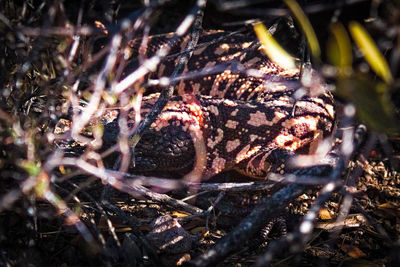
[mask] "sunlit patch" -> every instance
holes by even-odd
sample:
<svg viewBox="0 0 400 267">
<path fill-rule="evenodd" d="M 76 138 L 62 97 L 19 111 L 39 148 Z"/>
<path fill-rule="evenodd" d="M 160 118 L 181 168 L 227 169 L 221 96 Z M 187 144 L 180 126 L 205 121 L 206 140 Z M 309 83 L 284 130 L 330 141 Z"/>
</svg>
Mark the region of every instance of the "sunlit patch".
<svg viewBox="0 0 400 267">
<path fill-rule="evenodd" d="M 230 44 L 224 43 L 222 44 L 218 47 L 216 48 L 214 52 L 216 55 L 220 55 L 228 51 L 229 51 L 230 46 L 228 45 Z"/>
<path fill-rule="evenodd" d="M 239 122 L 231 120 L 227 120 L 226 124 L 225 125 L 226 128 L 235 129 L 236 129 L 236 128 L 239 123 Z"/>
<path fill-rule="evenodd" d="M 54 130 L 54 134 L 63 134 L 70 130 L 71 128 L 72 122 L 69 120 L 64 119 L 60 119 L 57 123 L 55 128 Z"/>
<path fill-rule="evenodd" d="M 276 111 L 274 113 L 275 117 L 274 120 L 277 121 L 278 121 L 288 116 L 287 115 L 287 114 L 282 112 Z"/>
<path fill-rule="evenodd" d="M 228 99 L 224 99 L 223 102 L 226 106 L 238 106 L 236 105 L 238 104 L 233 101 Z"/>
<path fill-rule="evenodd" d="M 278 147 L 286 149 L 292 151 L 294 151 L 301 147 L 302 143 L 300 139 L 292 134 L 282 133 L 275 138 L 275 142 L 278 146 Z"/>
<path fill-rule="evenodd" d="M 255 113 L 251 113 L 249 114 L 250 118 L 248 122 L 247 122 L 248 124 L 253 126 L 258 127 L 263 125 L 270 126 L 274 125 L 279 119 L 277 120 L 275 120 L 275 118 L 271 121 L 267 119 L 265 114 L 264 112 L 256 111 Z"/>
<path fill-rule="evenodd" d="M 214 141 L 210 136 L 207 140 L 207 147 L 212 149 L 219 143 L 223 140 L 224 134 L 223 130 L 219 128 L 215 131 L 217 131 L 217 136 L 215 136 Z"/>
<path fill-rule="evenodd" d="M 222 158 L 218 157 L 214 159 L 212 163 L 212 166 L 211 166 L 215 174 L 220 172 L 224 170 L 225 168 L 225 166 L 226 160 Z"/>
<path fill-rule="evenodd" d="M 325 104 L 325 108 L 332 119 L 335 117 L 335 113 L 333 105 L 327 104 Z"/>
<path fill-rule="evenodd" d="M 108 35 L 108 31 L 106 27 L 103 23 L 99 21 L 95 21 L 94 23 L 96 28 L 100 29 L 101 30 L 102 30 L 105 35 Z"/>
<path fill-rule="evenodd" d="M 224 72 L 217 75 L 214 81 L 209 94 L 216 97 L 223 98 L 227 92 L 234 82 L 238 79 L 239 75 L 237 74 L 233 74 L 232 75 L 231 70 L 225 70 Z"/>
<path fill-rule="evenodd" d="M 241 48 L 243 49 L 247 49 L 249 47 L 251 47 L 249 46 L 253 43 L 251 42 L 244 42 L 241 44 Z"/>
<path fill-rule="evenodd" d="M 283 96 L 279 97 L 278 101 L 287 102 L 288 102 L 290 101 L 290 97 L 288 96 Z"/>
<path fill-rule="evenodd" d="M 183 101 L 188 102 L 185 106 L 189 108 L 190 111 L 192 116 L 194 116 L 199 125 L 203 125 L 203 114 L 202 107 L 197 101 L 196 97 L 190 94 L 189 94 L 182 96 Z"/>
<path fill-rule="evenodd" d="M 309 153 L 312 154 L 316 152 L 319 146 L 323 139 L 323 132 L 320 130 L 319 130 L 314 133 L 314 138 L 311 142 L 310 144 Z"/>
<path fill-rule="evenodd" d="M 184 130 L 200 131 L 203 124 L 203 117 L 202 106 L 195 102 L 198 100 L 192 95 L 182 95 L 183 100 L 190 103 L 185 103 L 178 101 L 172 101 L 168 103 L 165 109 L 172 109 L 168 111 L 163 111 L 159 116 L 156 121 L 150 125 L 157 131 L 159 131 L 163 128 L 169 125 L 170 120 L 176 120 L 175 123 L 176 126 L 180 126 L 178 122 L 181 122 Z M 190 111 L 188 112 L 184 110 Z"/>
<path fill-rule="evenodd" d="M 254 135 L 252 134 L 248 137 L 250 137 L 250 141 L 253 142 L 257 139 L 260 138 L 258 135 Z"/>
<path fill-rule="evenodd" d="M 221 62 L 230 61 L 234 60 L 237 57 L 241 55 L 241 52 L 240 51 L 233 54 L 230 54 L 226 56 L 223 56 L 219 58 Z"/>
<path fill-rule="evenodd" d="M 231 152 L 237 148 L 241 143 L 239 139 L 234 139 L 236 140 L 231 140 L 227 141 L 226 146 L 226 150 L 228 153 Z"/>
<path fill-rule="evenodd" d="M 219 112 L 218 107 L 214 105 L 211 105 L 207 107 L 208 110 L 216 116 L 220 115 L 219 114 Z"/>
<path fill-rule="evenodd" d="M 315 117 L 310 115 L 306 115 L 308 116 L 302 117 L 294 118 L 287 120 L 282 123 L 282 127 L 285 128 L 289 129 L 294 126 L 303 124 L 307 125 L 310 131 L 314 131 L 317 130 L 318 120 L 319 120 L 319 116 Z"/>
</svg>

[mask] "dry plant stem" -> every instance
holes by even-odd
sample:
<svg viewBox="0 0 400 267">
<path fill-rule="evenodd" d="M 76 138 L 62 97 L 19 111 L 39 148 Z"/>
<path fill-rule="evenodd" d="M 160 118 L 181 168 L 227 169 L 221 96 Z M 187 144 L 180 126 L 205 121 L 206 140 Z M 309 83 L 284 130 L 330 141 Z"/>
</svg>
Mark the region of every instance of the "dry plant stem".
<svg viewBox="0 0 400 267">
<path fill-rule="evenodd" d="M 68 206 L 65 201 L 64 201 L 50 189 L 50 187 L 45 185 L 41 185 L 45 187 L 43 193 L 39 196 L 48 202 L 52 205 L 58 210 L 59 214 L 63 214 L 65 217 L 65 221 L 66 225 L 74 225 L 80 233 L 84 239 L 92 248 L 96 250 L 98 249 L 98 245 L 96 241 L 93 236 L 87 228 L 86 226 L 80 219 Z M 48 175 L 43 172 L 36 177 L 35 178 L 36 182 L 34 187 L 39 187 L 39 184 L 44 183 L 48 183 Z"/>
<path fill-rule="evenodd" d="M 64 27 L 54 27 L 44 28 L 46 29 L 40 28 L 24 27 L 18 30 L 18 31 L 27 36 L 34 37 L 40 37 L 38 36 L 47 37 L 51 37 L 56 35 L 63 36 L 69 36 L 71 37 L 75 35 L 84 36 L 92 36 L 96 35 L 101 36 L 105 36 L 103 30 L 98 29 L 88 26 L 81 26 L 77 27 L 69 26 L 68 28 Z"/>
<path fill-rule="evenodd" d="M 161 48 L 156 52 L 154 56 L 144 61 L 135 71 L 130 74 L 115 86 L 112 90 L 113 93 L 118 95 L 128 88 L 140 79 L 150 72 L 155 71 L 158 65 L 164 57 L 168 54 L 170 50 L 172 45 L 181 37 L 185 34 L 193 22 L 194 20 L 194 15 L 201 9 L 205 8 L 206 0 L 198 0 L 195 7 L 192 10 L 188 16 L 184 19 L 175 32 L 174 36 L 170 38 L 166 45 Z"/>
<path fill-rule="evenodd" d="M 22 193 L 20 189 L 13 189 L 15 190 L 11 190 L 0 198 L 0 212 L 2 212 L 5 210 L 9 210 L 13 205 L 22 195 Z"/>
<path fill-rule="evenodd" d="M 69 69 L 71 65 L 71 64 L 74 59 L 79 45 L 80 39 L 81 36 L 78 34 L 74 34 L 73 38 L 74 40 L 74 41 L 70 50 L 70 52 L 68 58 L 68 63 L 69 65 L 67 69 L 66 70 L 67 73 L 64 74 L 67 76 L 69 72 L 68 68 Z M 80 27 L 82 22 L 83 10 L 83 2 L 81 2 L 81 4 L 78 15 L 77 22 L 76 24 Z"/>
<path fill-rule="evenodd" d="M 27 73 L 32 66 L 32 62 L 34 62 L 39 56 L 38 50 L 40 52 L 40 48 L 44 42 L 43 38 L 38 38 L 34 40 L 33 45 L 31 44 L 32 40 L 27 39 L 23 38 L 26 44 L 30 43 L 29 46 L 33 46 L 32 47 L 29 52 L 29 56 L 18 70 L 18 72 L 15 87 L 16 89 L 20 89 L 20 88 L 23 83 L 20 82 Z M 53 24 L 56 12 L 57 6 L 56 8 L 57 3 L 52 4 L 54 5 L 49 6 L 48 11 L 48 15 L 40 28 L 40 30 L 49 28 L 52 24 Z M 16 33 L 14 34 L 18 36 L 18 32 L 14 32 Z"/>
<path fill-rule="evenodd" d="M 79 158 L 78 159 L 72 158 L 58 158 L 57 161 L 59 165 L 74 166 L 83 170 L 101 179 L 104 183 L 109 184 L 115 188 L 121 191 L 129 194 L 135 197 L 139 196 L 143 196 L 149 199 L 171 206 L 177 209 L 185 211 L 189 213 L 202 213 L 203 210 L 188 204 L 182 201 L 174 199 L 164 194 L 156 193 L 140 185 L 131 184 L 131 180 L 130 182 L 129 179 L 125 179 L 121 176 L 116 176 L 116 172 L 108 172 L 106 169 L 97 167 Z"/>
<path fill-rule="evenodd" d="M 119 158 L 118 163 L 120 163 L 119 170 L 122 172 L 127 172 L 129 168 L 131 159 L 129 144 L 129 138 L 128 115 L 128 111 L 125 109 L 121 109 L 119 115 L 118 121 L 118 125 L 120 130 L 118 138 L 118 144 L 119 150 L 121 153 Z M 120 98 L 121 106 L 125 106 L 129 104 L 129 96 L 124 93 L 122 93 Z"/>
<path fill-rule="evenodd" d="M 257 259 L 256 266 L 263 266 L 270 265 L 275 254 L 282 250 L 283 246 L 290 246 L 292 253 L 301 252 L 307 242 L 311 239 L 313 231 L 315 227 L 315 221 L 324 204 L 335 190 L 343 186 L 343 183 L 339 180 L 341 173 L 356 150 L 360 142 L 355 143 L 354 138 L 355 129 L 351 127 L 355 113 L 355 108 L 351 105 L 344 106 L 344 116 L 341 122 L 342 134 L 342 139 L 343 141 L 339 148 L 339 153 L 335 169 L 332 172 L 329 177 L 330 182 L 323 187 L 319 192 L 319 195 L 313 204 L 309 212 L 304 217 L 299 226 L 299 230 L 291 234 L 277 242 L 272 243 L 264 254 Z"/>
<path fill-rule="evenodd" d="M 77 112 L 80 108 L 80 106 L 76 104 L 73 107 L 75 111 L 73 115 L 71 130 L 72 138 L 83 143 L 89 143 L 90 139 L 83 137 L 80 133 L 83 129 L 93 117 L 98 108 L 100 104 L 101 98 L 104 92 L 107 80 L 111 72 L 113 71 L 119 57 L 118 56 L 123 37 L 122 32 L 125 28 L 129 28 L 132 24 L 133 18 L 124 20 L 123 26 L 120 31 L 114 35 L 110 43 L 108 54 L 103 67 L 98 75 L 94 84 L 93 92 L 86 107 L 82 111 L 79 115 Z M 151 11 L 149 15 L 150 17 Z"/>
<path fill-rule="evenodd" d="M 146 250 L 150 255 L 149 260 L 153 262 L 157 266 L 163 266 L 163 265 L 156 252 L 156 249 L 150 245 L 144 235 L 140 230 L 139 225 L 140 227 L 140 223 L 134 218 L 135 217 L 129 216 L 123 211 L 120 208 L 113 205 L 107 201 L 103 201 L 102 203 L 105 207 L 106 208 L 115 213 L 118 217 L 123 219 L 123 223 L 127 224 L 131 229 L 131 230 L 135 236 L 139 238 Z"/>
<path fill-rule="evenodd" d="M 112 236 L 118 247 L 122 247 L 115 232 L 115 229 L 111 221 L 108 217 L 107 213 L 103 207 L 103 206 L 108 209 L 117 214 L 118 218 L 122 218 L 124 223 L 128 224 L 135 236 L 139 238 L 146 250 L 150 255 L 149 260 L 158 266 L 163 266 L 163 265 L 157 254 L 155 249 L 148 243 L 144 235 L 139 229 L 140 223 L 136 221 L 133 217 L 126 215 L 122 210 L 106 201 L 102 201 L 102 206 L 86 192 L 82 191 L 82 192 L 90 201 L 94 203 L 101 214 L 103 216 L 106 218 L 107 226 L 108 226 L 107 230 L 109 231 Z M 95 226 L 94 229 L 96 231 L 98 238 L 102 243 L 104 251 L 106 248 L 106 242 L 103 236 L 99 230 Z M 72 184 L 73 186 L 78 188 L 79 186 Z"/>
<path fill-rule="evenodd" d="M 395 244 L 395 242 L 399 243 L 398 239 L 397 241 L 393 241 L 382 225 L 382 223 L 378 221 L 367 213 L 364 209 L 365 208 L 360 207 L 359 204 L 355 204 L 354 207 L 354 209 L 359 213 L 363 215 L 366 220 L 368 225 L 372 225 L 381 236 L 381 238 L 385 240 L 389 244 Z"/>
<path fill-rule="evenodd" d="M 336 240 L 341 232 L 345 224 L 343 223 L 348 216 L 350 211 L 351 205 L 352 207 L 354 197 L 352 191 L 354 191 L 358 180 L 363 171 L 361 164 L 356 164 L 355 168 L 350 174 L 347 183 L 347 188 L 344 188 L 344 196 L 342 200 L 342 204 L 341 204 L 335 224 L 339 225 L 331 234 L 331 240 Z M 356 158 L 364 158 L 368 155 L 375 145 L 377 140 L 377 136 L 373 133 L 368 139 L 366 143 L 363 147 L 363 152 Z"/>
<path fill-rule="evenodd" d="M 212 211 L 215 207 L 221 200 L 225 195 L 225 192 L 221 191 L 218 195 L 216 199 L 212 204 L 206 211 L 207 214 L 208 212 L 206 219 L 206 223 L 205 227 L 208 232 L 209 228 L 209 223 L 210 215 Z"/>
<path fill-rule="evenodd" d="M 90 177 L 78 185 L 73 184 L 75 183 L 71 183 L 75 188 L 72 192 L 68 192 L 68 194 L 64 199 L 67 203 L 73 198 L 80 192 L 84 193 L 86 194 L 84 190 L 83 189 L 87 188 L 93 183 L 98 180 L 97 179 L 97 178 L 93 176 L 90 176 Z M 61 186 L 60 188 L 62 188 Z"/>
<path fill-rule="evenodd" d="M 56 208 L 59 214 L 63 214 L 65 217 L 65 221 L 66 225 L 74 225 L 79 232 L 87 243 L 95 250 L 99 249 L 98 245 L 96 241 L 85 225 L 80 219 L 68 206 L 66 202 L 52 191 L 50 187 L 50 177 L 48 173 L 50 173 L 47 168 L 47 171 L 40 172 L 37 176 L 31 176 L 20 185 L 21 191 L 22 192 L 27 195 L 32 192 L 32 193 L 36 193 L 37 197 L 44 200 L 48 202 Z M 44 165 L 44 170 L 49 165 Z"/>
<path fill-rule="evenodd" d="M 179 200 L 172 198 L 165 194 L 156 193 L 142 186 L 137 186 L 133 188 L 141 194 L 147 198 L 160 203 L 168 205 L 176 209 L 185 211 L 186 212 L 193 214 L 197 213 L 201 213 L 205 212 L 201 209 L 191 205 Z"/>
<path fill-rule="evenodd" d="M 128 173 L 106 169 L 108 175 L 121 178 L 124 177 L 128 178 L 126 181 L 127 185 L 155 186 L 167 190 L 172 190 L 186 188 L 192 188 L 205 193 L 213 191 L 256 191 L 269 190 L 278 183 L 283 184 L 294 184 L 292 183 L 307 185 L 324 185 L 331 181 L 327 178 L 315 177 L 304 175 L 297 176 L 292 174 L 281 175 L 277 174 L 271 175 L 266 181 L 260 182 L 234 183 L 198 183 L 179 180 L 172 180 L 167 178 L 151 177 L 147 176 L 133 175 Z M 86 173 L 82 170 L 80 170 L 73 173 L 73 174 L 77 175 Z M 75 175 L 67 175 L 60 181 L 64 181 Z M 192 196 L 183 199 L 183 201 L 192 198 Z"/>
<path fill-rule="evenodd" d="M 150 30 L 150 26 L 148 22 L 151 17 L 154 13 L 154 8 L 158 5 L 163 3 L 157 2 L 159 3 L 154 3 L 154 6 L 150 6 L 145 3 L 146 7 L 139 17 L 137 18 L 132 27 L 130 21 L 132 21 L 136 18 L 136 14 L 131 14 L 131 18 L 127 19 L 127 24 L 125 20 L 121 24 L 128 32 L 125 37 L 126 40 L 130 40 L 134 39 L 135 35 L 139 30 L 143 28 L 143 34 L 144 36 L 142 40 L 147 39 L 146 35 Z M 111 87 L 112 88 L 117 84 L 127 64 L 127 60 L 130 56 L 122 54 L 125 55 L 120 58 L 118 69 L 117 68 L 115 78 Z M 122 51 L 130 51 L 130 46 L 128 41 Z M 148 43 L 145 41 L 146 45 Z M 142 61 L 139 63 L 142 64 Z M 140 54 L 139 57 L 140 59 Z"/>
<path fill-rule="evenodd" d="M 115 228 L 112 223 L 109 217 L 105 211 L 99 203 L 92 198 L 91 198 L 89 194 L 84 194 L 90 198 L 99 210 L 102 216 L 104 216 L 106 222 L 108 227 L 107 228 L 107 229 L 109 233 L 112 237 L 113 239 L 120 248 L 121 245 L 115 231 Z M 106 244 L 104 239 L 103 235 L 101 235 L 100 231 L 97 231 L 98 232 L 98 236 L 102 238 L 102 240 L 104 248 Z M 97 228 L 95 229 L 97 230 Z"/>
<path fill-rule="evenodd" d="M 188 61 L 197 42 L 203 16 L 203 10 L 207 1 L 203 0 L 197 0 L 196 5 L 180 24 L 176 30 L 174 36 L 171 37 L 166 44 L 157 51 L 154 56 L 143 61 L 139 67 L 120 82 L 113 85 L 112 92 L 119 95 L 150 72 L 154 71 L 163 58 L 167 56 L 173 45 L 178 39 L 184 35 L 192 24 L 194 22 L 195 26 L 190 40 L 188 44 L 188 49 L 184 49 L 189 52 L 184 53 L 180 59 L 176 69 L 175 70 L 171 77 L 176 77 L 182 72 Z M 134 155 L 134 147 L 139 141 L 142 134 L 157 117 L 169 100 L 173 93 L 175 83 L 169 83 L 167 88 L 163 89 L 159 98 L 152 109 L 136 128 L 136 125 L 131 131 L 130 136 L 132 136 L 130 144 L 132 151 L 132 155 Z M 102 155 L 104 157 L 116 151 L 117 146 L 115 145 L 103 152 Z M 135 121 L 137 124 L 139 118 L 139 115 L 135 117 Z M 139 108 L 135 108 L 136 113 Z M 142 94 L 139 91 L 138 94 Z"/>
<path fill-rule="evenodd" d="M 157 51 L 155 56 L 143 62 L 143 63 L 132 75 L 139 70 L 142 66 L 145 67 L 148 62 L 152 62 L 155 64 L 151 70 L 155 69 L 163 57 L 167 55 L 170 50 L 173 43 L 180 37 L 184 35 L 193 22 L 195 22 L 195 27 L 187 47 L 189 51 L 193 49 L 196 45 L 199 37 L 199 32 L 203 16 L 203 10 L 207 1 L 198 0 L 195 6 L 189 14 L 183 21 L 177 29 L 174 36 L 170 39 L 168 43 Z M 151 110 L 140 124 L 132 136 L 136 137 L 132 147 L 136 145 L 144 131 L 155 120 L 167 103 L 172 95 L 174 90 L 174 84 L 171 84 L 170 86 L 162 90 L 159 98 Z M 173 78 L 181 73 L 186 65 L 192 53 L 192 52 L 185 52 L 179 60 L 178 64 L 172 75 Z M 116 90 L 118 90 L 118 86 L 117 84 Z M 125 80 L 129 78 L 129 75 Z M 124 82 L 123 80 L 120 84 Z"/>
<path fill-rule="evenodd" d="M 263 255 L 259 257 L 255 265 L 255 266 L 259 267 L 264 266 L 269 266 L 275 254 L 281 251 L 285 248 L 290 247 L 291 253 L 299 252 L 303 249 L 305 244 L 310 240 L 312 231 L 315 226 L 314 221 L 317 216 L 320 209 L 322 208 L 322 204 L 330 197 L 332 192 L 338 188 L 339 182 L 337 184 L 336 180 L 340 175 L 344 167 L 344 161 L 341 157 L 338 161 L 337 168 L 331 173 L 332 182 L 329 183 L 322 188 L 319 196 L 312 206 L 311 210 L 307 213 L 299 227 L 299 230 L 296 232 L 288 234 L 287 236 L 275 242 L 272 242 L 268 247 L 267 251 Z"/>
<path fill-rule="evenodd" d="M 266 220 L 271 219 L 282 210 L 276 208 L 278 207 L 284 207 L 290 203 L 294 199 L 302 194 L 307 187 L 303 185 L 292 184 L 282 189 L 274 194 L 265 202 L 257 206 L 232 232 L 225 236 L 211 249 L 188 264 L 190 266 L 214 266 L 223 260 L 230 254 L 243 248 L 243 244 L 260 229 L 264 225 Z"/>
<path fill-rule="evenodd" d="M 307 185 L 324 185 L 330 182 L 329 178 L 325 178 L 302 175 L 287 174 L 283 175 L 277 174 L 271 174 L 266 181 L 258 182 L 232 183 L 202 183 L 179 180 L 173 180 L 166 178 L 155 177 L 135 175 L 123 172 L 106 169 L 107 173 L 112 176 L 128 178 L 128 185 L 135 185 L 139 184 L 143 186 L 153 186 L 167 190 L 171 190 L 189 188 L 204 192 L 219 191 L 252 191 L 269 190 L 278 183 L 283 184 L 291 184 L 293 183 Z M 68 179 L 72 175 L 68 175 L 62 180 Z M 80 170 L 77 174 L 84 174 Z M 191 196 L 187 197 L 191 199 Z"/>
<path fill-rule="evenodd" d="M 91 224 L 92 227 L 90 228 L 94 231 L 95 231 L 97 237 L 101 244 L 103 249 L 105 248 L 106 244 L 105 238 L 104 237 L 96 226 L 96 224 L 92 221 L 94 220 L 90 220 Z M 104 211 L 99 205 L 97 201 L 90 196 L 89 194 L 84 191 L 81 191 L 83 195 L 87 198 L 93 203 L 94 203 L 102 215 L 108 220 L 107 215 Z M 58 190 L 60 190 L 66 192 L 67 192 L 67 190 L 60 186 L 57 186 Z M 69 183 L 78 190 L 79 190 L 79 186 L 73 183 Z M 81 202 L 75 195 L 74 197 L 75 201 L 79 203 Z M 68 202 L 67 200 L 64 201 Z"/>
<path fill-rule="evenodd" d="M 93 92 L 87 105 L 79 115 L 77 112 L 74 113 L 72 121 L 73 121 L 71 128 L 71 134 L 73 139 L 80 141 L 84 143 L 88 143 L 88 138 L 83 138 L 80 134 L 82 130 L 89 122 L 93 117 L 99 106 L 106 84 L 107 78 L 113 69 L 116 63 L 117 58 L 117 54 L 123 37 L 119 34 L 117 34 L 112 38 L 110 51 L 107 58 L 103 68 L 97 78 L 94 85 Z M 75 110 L 79 110 L 79 106 L 74 108 Z"/>
</svg>

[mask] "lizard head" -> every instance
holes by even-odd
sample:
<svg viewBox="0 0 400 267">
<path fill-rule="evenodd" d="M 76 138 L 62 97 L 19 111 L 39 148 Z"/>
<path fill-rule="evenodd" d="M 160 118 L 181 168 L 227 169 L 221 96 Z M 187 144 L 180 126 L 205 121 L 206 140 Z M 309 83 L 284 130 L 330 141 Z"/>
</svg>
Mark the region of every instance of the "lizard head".
<svg viewBox="0 0 400 267">
<path fill-rule="evenodd" d="M 151 127 L 144 132 L 140 140 L 134 148 L 134 157 L 132 157 L 131 172 L 136 174 L 153 175 L 165 177 L 179 177 L 189 172 L 193 166 L 195 158 L 195 152 L 193 142 L 189 133 L 185 131 L 182 127 L 172 124 L 159 129 Z M 117 142 L 119 133 L 119 129 L 116 121 L 106 126 L 103 137 L 104 146 L 109 146 Z"/>
<path fill-rule="evenodd" d="M 159 174 L 182 175 L 188 172 L 193 166 L 195 156 L 195 152 L 192 140 L 188 132 L 186 132 L 180 127 L 174 125 L 170 125 L 158 131 L 153 128 L 149 128 L 143 135 L 141 139 L 135 148 L 135 152 L 134 165 L 132 169 L 135 172 L 148 174 L 149 173 Z"/>
</svg>

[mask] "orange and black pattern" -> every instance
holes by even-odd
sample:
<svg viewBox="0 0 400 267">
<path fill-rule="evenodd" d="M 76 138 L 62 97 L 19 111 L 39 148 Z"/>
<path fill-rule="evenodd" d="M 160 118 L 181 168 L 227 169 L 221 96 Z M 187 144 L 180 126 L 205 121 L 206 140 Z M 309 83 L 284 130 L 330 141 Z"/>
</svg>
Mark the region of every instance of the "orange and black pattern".
<svg viewBox="0 0 400 267">
<path fill-rule="evenodd" d="M 287 158 L 296 153 L 312 153 L 322 139 L 330 135 L 334 129 L 335 113 L 332 95 L 326 90 L 325 85 L 318 81 L 310 88 L 303 87 L 299 80 L 299 71 L 288 71 L 271 62 L 264 54 L 255 37 L 239 34 L 229 35 L 219 30 L 202 34 L 183 73 L 198 73 L 197 77 L 180 81 L 175 87 L 176 96 L 172 98 L 153 124 L 145 133 L 135 149 L 135 163 L 131 171 L 141 173 L 171 174 L 182 176 L 197 168 L 204 180 L 223 171 L 234 169 L 249 177 L 264 178 L 269 171 L 284 173 Z M 149 78 L 170 77 L 177 63 L 179 54 L 185 49 L 187 39 L 175 44 L 170 53 Z M 150 37 L 145 55 L 149 57 L 167 40 L 168 35 Z M 144 97 L 142 105 L 142 116 L 146 115 L 158 98 L 157 88 L 150 88 L 151 95 Z M 255 69 L 263 74 L 262 78 L 233 68 L 239 64 L 246 69 Z M 207 68 L 218 66 L 224 66 L 221 72 L 210 75 L 206 73 Z M 134 58 L 139 42 L 132 43 Z M 105 129 L 118 127 L 116 120 Z M 117 130 L 114 134 L 107 137 L 117 139 Z"/>
</svg>

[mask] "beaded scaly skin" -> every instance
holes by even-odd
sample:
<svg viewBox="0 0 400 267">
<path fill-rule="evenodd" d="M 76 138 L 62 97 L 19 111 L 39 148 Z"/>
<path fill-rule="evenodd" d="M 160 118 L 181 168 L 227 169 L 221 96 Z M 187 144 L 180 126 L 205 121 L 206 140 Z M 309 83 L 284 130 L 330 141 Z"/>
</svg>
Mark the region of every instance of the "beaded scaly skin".
<svg viewBox="0 0 400 267">
<path fill-rule="evenodd" d="M 170 175 L 175 177 L 187 175 L 195 169 L 204 180 L 221 172 L 234 169 L 249 177 L 263 179 L 269 171 L 285 173 L 287 158 L 298 153 L 308 154 L 314 151 L 322 139 L 332 134 L 335 122 L 334 102 L 331 94 L 325 89 L 325 85 L 317 80 L 312 89 L 303 87 L 299 81 L 299 72 L 286 70 L 269 61 L 254 36 L 248 36 L 240 34 L 228 35 L 222 31 L 203 32 L 184 73 L 203 70 L 223 63 L 225 67 L 220 73 L 209 75 L 203 73 L 192 79 L 180 81 L 175 87 L 176 96 L 171 99 L 156 120 L 146 131 L 135 149 L 135 162 L 130 170 L 136 173 Z M 188 41 L 184 39 L 174 45 L 168 57 L 164 60 L 150 78 L 169 77 L 177 64 L 178 56 Z M 106 124 L 104 139 L 106 143 L 115 143 L 118 137 L 118 124 L 116 118 L 113 122 Z M 168 35 L 150 37 L 146 55 L 151 56 L 167 40 Z M 144 97 L 142 104 L 142 116 L 146 115 L 160 95 L 155 93 Z M 256 69 L 264 74 L 263 78 L 258 78 L 242 72 L 235 71 L 234 64 L 240 64 L 246 69 Z M 137 57 L 137 51 L 140 41 L 132 41 L 133 57 Z M 159 88 L 153 87 L 149 91 L 153 93 Z"/>
</svg>

